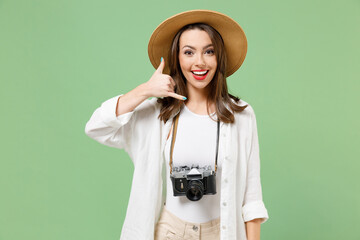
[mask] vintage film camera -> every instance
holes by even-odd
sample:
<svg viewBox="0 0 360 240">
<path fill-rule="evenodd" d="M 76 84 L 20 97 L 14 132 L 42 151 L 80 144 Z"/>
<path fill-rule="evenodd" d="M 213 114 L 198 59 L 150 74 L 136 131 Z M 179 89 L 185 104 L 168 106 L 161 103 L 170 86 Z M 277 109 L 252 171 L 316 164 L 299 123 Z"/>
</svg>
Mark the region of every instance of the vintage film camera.
<svg viewBox="0 0 360 240">
<path fill-rule="evenodd" d="M 173 167 L 172 173 L 170 177 L 172 182 L 173 188 L 174 196 L 186 196 L 189 200 L 193 201 L 197 201 L 201 199 L 203 195 L 212 194 L 216 194 L 216 173 L 212 170 L 211 166 L 207 166 L 199 168 L 199 166 L 194 166 L 194 164 L 191 168 L 187 166 L 177 167 Z"/>
</svg>

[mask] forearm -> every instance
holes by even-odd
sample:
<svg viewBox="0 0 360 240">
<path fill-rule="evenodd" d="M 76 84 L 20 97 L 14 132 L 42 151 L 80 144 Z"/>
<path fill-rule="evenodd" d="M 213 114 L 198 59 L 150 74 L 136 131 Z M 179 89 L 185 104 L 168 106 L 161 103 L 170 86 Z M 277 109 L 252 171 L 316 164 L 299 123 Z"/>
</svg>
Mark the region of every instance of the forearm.
<svg viewBox="0 0 360 240">
<path fill-rule="evenodd" d="M 247 238 L 247 240 L 260 240 L 260 233 L 261 223 L 261 219 L 257 218 L 247 222 L 245 222 Z"/>
<path fill-rule="evenodd" d="M 119 97 L 116 109 L 116 116 L 133 111 L 137 106 L 149 97 L 145 84 L 142 84 L 125 94 L 120 97 Z"/>
</svg>

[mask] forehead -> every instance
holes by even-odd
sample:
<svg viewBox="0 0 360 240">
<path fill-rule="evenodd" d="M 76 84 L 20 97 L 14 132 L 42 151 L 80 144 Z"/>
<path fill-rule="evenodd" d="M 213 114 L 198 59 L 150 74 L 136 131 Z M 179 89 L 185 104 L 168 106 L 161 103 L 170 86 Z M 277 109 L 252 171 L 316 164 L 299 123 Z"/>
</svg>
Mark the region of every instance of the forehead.
<svg viewBox="0 0 360 240">
<path fill-rule="evenodd" d="M 188 45 L 196 47 L 197 46 L 205 46 L 212 43 L 211 39 L 209 35 L 206 31 L 198 29 L 190 29 L 183 32 L 180 37 L 179 42 L 180 47 L 185 46 L 183 45 Z"/>
</svg>

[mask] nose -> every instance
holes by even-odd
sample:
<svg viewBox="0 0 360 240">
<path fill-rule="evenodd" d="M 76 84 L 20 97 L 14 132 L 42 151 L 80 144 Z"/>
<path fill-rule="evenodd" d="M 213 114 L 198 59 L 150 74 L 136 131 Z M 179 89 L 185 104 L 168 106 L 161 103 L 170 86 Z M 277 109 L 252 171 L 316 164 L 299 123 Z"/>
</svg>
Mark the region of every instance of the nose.
<svg viewBox="0 0 360 240">
<path fill-rule="evenodd" d="M 203 54 L 198 54 L 195 61 L 196 66 L 201 67 L 205 66 L 205 63 Z"/>
</svg>

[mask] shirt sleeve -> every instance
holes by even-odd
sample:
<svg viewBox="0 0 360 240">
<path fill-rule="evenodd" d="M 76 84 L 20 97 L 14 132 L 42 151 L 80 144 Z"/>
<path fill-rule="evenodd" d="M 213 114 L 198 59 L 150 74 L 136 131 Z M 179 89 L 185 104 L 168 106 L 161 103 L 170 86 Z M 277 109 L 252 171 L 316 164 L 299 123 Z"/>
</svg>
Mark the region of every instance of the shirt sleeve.
<svg viewBox="0 0 360 240">
<path fill-rule="evenodd" d="M 247 178 L 246 187 L 243 206 L 243 214 L 244 222 L 250 221 L 257 218 L 262 218 L 261 224 L 265 222 L 269 219 L 268 213 L 263 201 L 262 196 L 262 191 L 260 175 L 260 164 L 259 147 L 257 127 L 256 119 L 254 111 L 250 105 L 249 106 L 251 119 L 250 121 L 251 137 L 251 141 L 249 157 L 247 165 Z"/>
<path fill-rule="evenodd" d="M 106 101 L 102 103 L 100 107 L 95 110 L 90 119 L 87 123 L 85 127 L 85 131 L 86 135 L 102 144 L 112 147 L 123 149 L 128 152 L 129 148 L 128 143 L 130 142 L 133 121 L 130 121 L 130 119 L 134 120 L 134 111 L 133 111 L 116 116 L 116 110 L 118 99 L 124 94 L 121 94 Z"/>
</svg>

